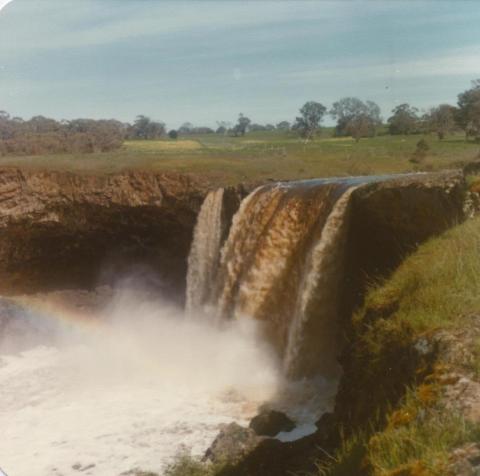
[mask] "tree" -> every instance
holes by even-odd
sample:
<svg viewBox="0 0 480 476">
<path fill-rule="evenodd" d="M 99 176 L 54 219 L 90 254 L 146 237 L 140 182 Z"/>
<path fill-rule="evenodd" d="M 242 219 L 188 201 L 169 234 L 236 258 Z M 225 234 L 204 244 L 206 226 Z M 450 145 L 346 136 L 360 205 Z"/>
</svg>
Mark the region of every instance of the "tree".
<svg viewBox="0 0 480 476">
<path fill-rule="evenodd" d="M 425 139 L 421 139 L 421 140 L 417 142 L 415 151 L 413 153 L 411 159 L 410 157 L 410 162 L 415 163 L 417 164 L 422 162 L 424 160 L 427 155 L 430 148 L 428 144 Z"/>
<path fill-rule="evenodd" d="M 210 134 L 215 132 L 214 130 L 209 127 L 203 126 L 199 126 L 201 127 L 195 127 L 191 129 L 191 133 L 196 134 Z"/>
<path fill-rule="evenodd" d="M 432 108 L 426 116 L 426 121 L 428 132 L 435 132 L 440 140 L 444 138 L 446 134 L 451 133 L 455 128 L 455 116 L 457 111 L 455 107 L 447 104 L 442 104 L 433 108 Z"/>
<path fill-rule="evenodd" d="M 388 120 L 390 134 L 410 134 L 418 132 L 419 123 L 418 108 L 412 107 L 408 103 L 403 103 L 396 107 L 392 111 L 392 116 Z"/>
<path fill-rule="evenodd" d="M 190 134 L 194 127 L 192 123 L 188 122 L 184 122 L 180 127 L 178 131 L 181 134 Z"/>
<path fill-rule="evenodd" d="M 216 133 L 225 135 L 231 127 L 231 123 L 227 121 L 217 121 L 217 126 Z"/>
<path fill-rule="evenodd" d="M 290 126 L 290 122 L 286 121 L 280 121 L 276 126 L 276 128 L 277 130 L 286 131 L 290 130 L 291 124 Z"/>
<path fill-rule="evenodd" d="M 27 121 L 17 117 L 11 118 L 7 113 L 0 113 L 0 155 L 32 155 L 70 152 L 81 153 L 104 152 L 119 148 L 125 139 L 126 125 L 118 121 L 110 120 L 77 119 L 68 121 L 58 121 L 41 116 L 36 116 Z"/>
<path fill-rule="evenodd" d="M 133 125 L 129 134 L 131 138 L 136 139 L 151 140 L 160 138 L 165 132 L 165 124 L 161 122 L 157 122 L 153 121 L 149 118 L 143 115 L 138 115 Z"/>
<path fill-rule="evenodd" d="M 169 138 L 173 140 L 176 140 L 178 137 L 178 132 L 175 130 L 170 130 L 168 133 Z"/>
<path fill-rule="evenodd" d="M 372 101 L 366 101 L 365 103 L 356 97 L 345 97 L 333 104 L 329 114 L 337 121 L 335 131 L 335 135 L 340 136 L 352 136 L 357 142 L 362 137 L 370 137 L 375 135 L 377 126 L 381 124 L 380 107 Z"/>
<path fill-rule="evenodd" d="M 248 129 L 251 122 L 251 120 L 247 117 L 242 114 L 244 113 L 240 113 L 239 116 L 237 123 L 234 127 L 233 130 L 235 136 L 239 135 L 244 136 Z"/>
<path fill-rule="evenodd" d="M 304 138 L 306 143 L 309 139 L 313 139 L 315 134 L 320 130 L 320 124 L 326 112 L 326 107 L 320 103 L 313 101 L 309 101 L 304 104 L 300 110 L 301 116 L 296 118 L 293 128 L 298 131 L 302 138 Z"/>
<path fill-rule="evenodd" d="M 458 110 L 457 119 L 458 123 L 465 132 L 467 137 L 475 137 L 477 140 L 480 139 L 480 79 L 472 81 L 472 87 L 469 89 L 458 95 Z"/>
<path fill-rule="evenodd" d="M 249 125 L 249 131 L 252 132 L 266 131 L 267 130 L 266 126 L 260 124 L 254 123 L 253 123 Z"/>
</svg>

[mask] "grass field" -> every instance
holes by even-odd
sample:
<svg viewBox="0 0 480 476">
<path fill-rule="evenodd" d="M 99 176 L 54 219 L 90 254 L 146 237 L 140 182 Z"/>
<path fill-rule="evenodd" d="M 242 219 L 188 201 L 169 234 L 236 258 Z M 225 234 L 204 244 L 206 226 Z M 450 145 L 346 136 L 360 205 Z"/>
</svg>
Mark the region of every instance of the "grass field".
<svg viewBox="0 0 480 476">
<path fill-rule="evenodd" d="M 21 166 L 43 169 L 70 170 L 101 173 L 110 173 L 127 169 L 138 169 L 158 171 L 176 171 L 203 175 L 213 182 L 230 184 L 248 180 L 311 178 L 315 177 L 398 173 L 416 170 L 436 170 L 453 167 L 473 159 L 479 154 L 480 146 L 473 142 L 466 142 L 462 134 L 447 137 L 442 142 L 432 135 L 391 136 L 385 135 L 363 139 L 357 143 L 352 138 L 333 138 L 327 129 L 323 137 L 305 145 L 294 133 L 251 133 L 238 138 L 213 134 L 209 135 L 185 136 L 178 140 L 138 141 L 125 142 L 121 149 L 107 153 L 83 154 L 64 154 L 22 157 L 0 157 L 0 166 Z M 425 138 L 430 148 L 426 158 L 421 164 L 414 164 L 409 161 L 420 138 Z"/>
</svg>

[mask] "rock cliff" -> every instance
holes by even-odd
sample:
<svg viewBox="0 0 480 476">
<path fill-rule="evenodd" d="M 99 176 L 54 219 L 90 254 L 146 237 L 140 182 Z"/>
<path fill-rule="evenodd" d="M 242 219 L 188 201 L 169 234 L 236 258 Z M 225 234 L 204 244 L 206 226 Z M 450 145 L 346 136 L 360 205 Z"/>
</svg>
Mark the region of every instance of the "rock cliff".
<svg viewBox="0 0 480 476">
<path fill-rule="evenodd" d="M 9 168 L 0 170 L 0 293 L 29 292 L 67 287 L 89 287 L 127 267 L 147 265 L 164 276 L 164 286 L 175 284 L 180 296 L 186 272 L 186 260 L 197 213 L 209 185 L 188 176 L 168 173 L 125 172 L 110 176 L 101 175 L 75 174 L 67 172 L 36 172 Z"/>
</svg>

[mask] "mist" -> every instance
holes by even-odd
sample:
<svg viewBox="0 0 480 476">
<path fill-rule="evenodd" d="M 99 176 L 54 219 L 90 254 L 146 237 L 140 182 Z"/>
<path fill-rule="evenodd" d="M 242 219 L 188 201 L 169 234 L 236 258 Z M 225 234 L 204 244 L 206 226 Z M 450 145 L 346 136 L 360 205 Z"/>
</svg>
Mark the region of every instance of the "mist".
<svg viewBox="0 0 480 476">
<path fill-rule="evenodd" d="M 153 295 L 128 279 L 99 299 L 104 302 L 98 307 L 75 304 L 77 311 L 73 318 L 61 319 L 72 313 L 72 294 L 56 293 L 17 298 L 8 302 L 15 319 L 4 322 L 0 353 L 0 426 L 1 430 L 0 459 L 3 471 L 16 476 L 76 474 L 81 470 L 86 474 L 108 476 L 139 468 L 161 473 L 162 469 L 178 452 L 186 451 L 201 456 L 215 436 L 219 424 L 235 421 L 246 424 L 261 403 L 274 398 L 282 382 L 279 363 L 268 345 L 261 341 L 256 323 L 250 319 L 225 322 L 220 326 L 206 315 L 185 316 L 182 309 Z M 46 317 L 56 315 L 53 320 Z"/>
</svg>

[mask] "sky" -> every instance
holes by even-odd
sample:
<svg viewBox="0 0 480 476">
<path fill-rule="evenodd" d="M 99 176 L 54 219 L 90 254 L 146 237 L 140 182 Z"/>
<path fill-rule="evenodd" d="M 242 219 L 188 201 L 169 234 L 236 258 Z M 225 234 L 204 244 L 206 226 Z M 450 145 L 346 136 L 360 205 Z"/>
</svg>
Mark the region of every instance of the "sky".
<svg viewBox="0 0 480 476">
<path fill-rule="evenodd" d="M 174 128 L 187 121 L 197 125 L 215 126 L 217 120 L 235 122 L 240 111 L 258 123 L 273 123 L 294 119 L 303 103 L 312 99 L 328 106 L 346 95 L 377 101 L 385 119 L 396 105 L 407 102 L 423 110 L 441 103 L 455 104 L 458 93 L 470 87 L 470 81 L 480 76 L 480 1 L 387 1 L 260 1 L 70 0 L 0 0 L 0 109 L 25 118 L 40 114 L 58 119 L 68 119 L 80 117 L 113 118 L 132 122 L 137 114 L 145 114 Z"/>
</svg>

